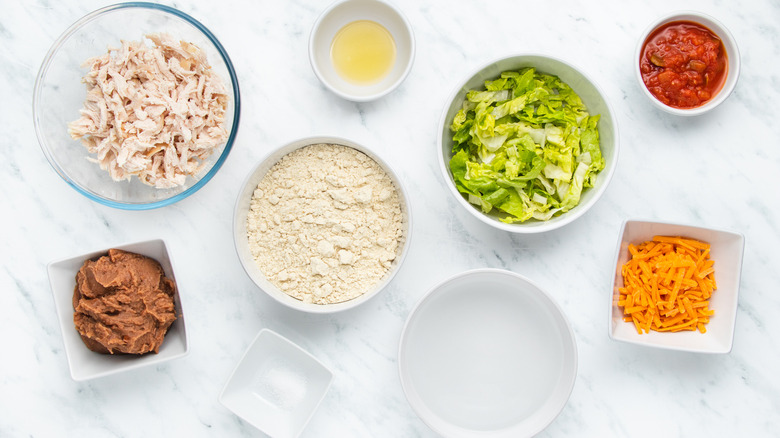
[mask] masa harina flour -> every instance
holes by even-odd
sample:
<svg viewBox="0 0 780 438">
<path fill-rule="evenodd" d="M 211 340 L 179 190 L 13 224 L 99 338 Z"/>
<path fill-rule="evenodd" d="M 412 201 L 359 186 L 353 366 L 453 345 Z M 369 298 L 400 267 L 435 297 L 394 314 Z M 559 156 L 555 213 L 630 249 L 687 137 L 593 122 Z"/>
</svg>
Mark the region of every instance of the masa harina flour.
<svg viewBox="0 0 780 438">
<path fill-rule="evenodd" d="M 402 211 L 398 193 L 390 177 L 373 159 L 353 148 L 334 144 L 315 144 L 298 149 L 285 156 L 270 169 L 254 191 L 246 224 L 250 250 L 258 266 L 269 281 L 294 298 L 317 304 L 333 304 L 353 299 L 366 292 L 382 279 L 390 269 L 405 238 Z"/>
</svg>

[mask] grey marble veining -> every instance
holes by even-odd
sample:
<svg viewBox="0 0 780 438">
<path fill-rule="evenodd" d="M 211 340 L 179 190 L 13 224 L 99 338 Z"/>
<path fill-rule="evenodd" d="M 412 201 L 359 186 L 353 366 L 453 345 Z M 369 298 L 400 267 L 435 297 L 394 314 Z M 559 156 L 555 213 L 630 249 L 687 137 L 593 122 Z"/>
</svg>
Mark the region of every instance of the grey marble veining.
<svg viewBox="0 0 780 438">
<path fill-rule="evenodd" d="M 484 267 L 504 268 L 527 276 L 553 295 L 570 319 L 579 347 L 578 376 L 568 404 L 541 436 L 712 437 L 775 436 L 780 425 L 780 256 L 780 60 L 780 4 L 770 0 L 731 2 L 714 0 L 635 2 L 520 1 L 464 2 L 395 0 L 414 27 L 418 54 L 409 77 L 396 91 L 376 102 L 357 104 L 339 99 L 318 82 L 309 65 L 307 50 L 310 27 L 330 0 L 201 2 L 186 0 L 169 3 L 203 22 L 222 42 L 236 66 L 242 91 L 241 127 L 233 151 L 218 174 L 196 194 L 172 206 L 145 212 L 129 212 L 101 206 L 76 193 L 51 169 L 38 145 L 32 122 L 32 90 L 37 71 L 52 43 L 73 21 L 111 1 L 24 1 L 3 1 L 0 28 L 1 148 L 0 203 L 3 207 L 0 282 L 0 436 L 264 436 L 218 403 L 218 395 L 237 361 L 259 330 L 268 327 L 296 342 L 335 370 L 334 384 L 302 437 L 432 437 L 436 435 L 413 413 L 402 392 L 397 369 L 398 342 L 405 319 L 418 299 L 435 284 L 463 270 Z M 583 217 L 561 229 L 541 235 L 515 236 L 488 228 L 463 211 L 446 190 L 435 157 L 437 124 L 449 93 L 464 76 L 492 58 L 523 52 L 548 53 L 580 67 L 602 87 L 617 113 L 621 146 L 618 168 L 603 198 Z M 330 316 L 304 315 L 283 307 L 257 289 L 242 270 L 232 244 L 232 212 L 239 187 L 252 166 L 271 150 L 291 140 L 310 135 L 339 135 L 368 145 L 399 172 L 409 190 L 414 217 L 412 245 L 404 266 L 388 288 L 361 308 Z M 606 323 L 614 249 L 621 222 L 628 218 L 646 218 L 731 229 L 745 234 L 746 242 L 734 349 L 727 355 L 701 355 L 651 349 L 610 341 Z M 165 238 L 177 263 L 179 287 L 185 294 L 191 349 L 189 356 L 158 366 L 79 383 L 71 380 L 46 272 L 48 262 L 99 248 L 152 238 Z M 673 117 L 653 108 L 634 79 L 631 61 L 639 34 L 658 16 L 680 8 L 704 11 L 724 23 L 736 37 L 742 56 L 742 76 L 733 95 L 713 113 L 693 119 Z"/>
</svg>

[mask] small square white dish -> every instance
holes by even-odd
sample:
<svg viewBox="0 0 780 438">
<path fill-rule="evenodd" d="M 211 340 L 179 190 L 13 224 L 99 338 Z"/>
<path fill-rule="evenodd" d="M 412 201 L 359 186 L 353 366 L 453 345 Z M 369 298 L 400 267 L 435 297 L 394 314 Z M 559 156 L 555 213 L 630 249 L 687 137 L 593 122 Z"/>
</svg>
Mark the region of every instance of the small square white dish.
<svg viewBox="0 0 780 438">
<path fill-rule="evenodd" d="M 298 437 L 308 423 L 330 387 L 334 374 L 316 358 L 289 340 L 269 329 L 263 329 L 257 335 L 230 376 L 219 398 L 220 403 L 250 424 L 265 433 L 276 438 L 287 438 Z"/>
<path fill-rule="evenodd" d="M 609 306 L 609 335 L 611 339 L 634 344 L 666 349 L 702 353 L 729 353 L 732 349 L 738 302 L 739 288 L 744 248 L 744 235 L 735 232 L 703 227 L 655 221 L 635 220 L 626 220 L 623 224 L 617 243 Z M 629 244 L 637 245 L 658 236 L 681 236 L 701 241 L 710 244 L 710 259 L 714 261 L 714 274 L 717 287 L 709 300 L 709 308 L 715 312 L 707 324 L 705 334 L 698 331 L 664 332 L 651 331 L 640 335 L 632 323 L 623 321 L 623 311 L 618 305 L 620 293 L 619 289 L 624 286 L 622 267 L 630 258 Z"/>
<path fill-rule="evenodd" d="M 176 319 L 169 329 L 158 353 L 149 353 L 141 355 L 101 354 L 89 350 L 82 340 L 74 324 L 73 294 L 76 283 L 76 275 L 85 261 L 107 254 L 110 247 L 143 255 L 154 259 L 160 263 L 167 277 L 176 282 L 173 262 L 165 242 L 160 239 L 151 240 L 109 247 L 50 263 L 47 268 L 56 310 L 60 324 L 66 354 L 72 378 L 77 381 L 84 381 L 150 365 L 154 365 L 184 356 L 188 353 L 188 340 L 178 282 L 174 296 Z"/>
</svg>

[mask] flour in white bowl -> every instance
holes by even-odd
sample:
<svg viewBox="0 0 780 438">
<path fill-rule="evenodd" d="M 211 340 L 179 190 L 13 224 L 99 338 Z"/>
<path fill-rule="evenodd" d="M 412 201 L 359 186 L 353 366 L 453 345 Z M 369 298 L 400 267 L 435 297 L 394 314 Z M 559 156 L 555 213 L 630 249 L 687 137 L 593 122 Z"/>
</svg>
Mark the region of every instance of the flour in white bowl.
<svg viewBox="0 0 780 438">
<path fill-rule="evenodd" d="M 250 249 L 257 265 L 269 281 L 294 298 L 314 304 L 332 304 L 354 299 L 371 289 L 388 273 L 403 243 L 404 227 L 399 195 L 391 179 L 378 163 L 360 151 L 345 146 L 329 144 L 315 144 L 293 151 L 274 165 L 259 183 L 252 197 L 246 225 Z"/>
</svg>

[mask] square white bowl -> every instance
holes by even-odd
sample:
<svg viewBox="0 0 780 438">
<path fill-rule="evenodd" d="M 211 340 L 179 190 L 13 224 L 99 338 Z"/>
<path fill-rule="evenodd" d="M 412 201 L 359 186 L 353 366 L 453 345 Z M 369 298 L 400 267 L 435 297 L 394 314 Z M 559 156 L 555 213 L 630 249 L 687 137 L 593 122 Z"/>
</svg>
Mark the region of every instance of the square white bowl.
<svg viewBox="0 0 780 438">
<path fill-rule="evenodd" d="M 72 378 L 78 382 L 150 365 L 154 365 L 186 355 L 188 351 L 188 340 L 178 282 L 174 295 L 175 312 L 177 318 L 166 333 L 165 339 L 157 354 L 151 353 L 140 355 L 116 355 L 96 353 L 87 348 L 75 327 L 73 319 L 74 311 L 72 301 L 76 280 L 76 274 L 85 261 L 107 254 L 109 248 L 105 248 L 58 261 L 50 262 L 47 268 L 56 309 L 60 324 L 67 358 Z M 166 276 L 176 282 L 172 258 L 164 241 L 159 239 L 110 247 L 140 254 L 155 259 L 161 264 Z"/>
<path fill-rule="evenodd" d="M 299 436 L 325 396 L 333 380 L 333 373 L 317 359 L 297 345 L 269 329 L 263 329 L 258 334 L 232 373 L 219 398 L 222 404 L 244 420 L 265 433 L 276 438 L 290 438 Z"/>
<path fill-rule="evenodd" d="M 660 348 L 701 353 L 729 353 L 732 348 L 738 302 L 739 289 L 744 248 L 744 235 L 735 232 L 687 225 L 653 221 L 627 220 L 623 224 L 617 243 L 612 291 L 609 303 L 609 335 L 613 340 Z M 638 333 L 633 323 L 623 321 L 623 310 L 618 306 L 619 290 L 624 285 L 621 268 L 631 258 L 628 249 L 629 244 L 636 245 L 652 239 L 655 235 L 674 236 L 681 236 L 698 240 L 710 244 L 710 257 L 714 262 L 716 289 L 709 300 L 709 308 L 715 312 L 706 326 L 706 334 L 695 331 Z"/>
</svg>

